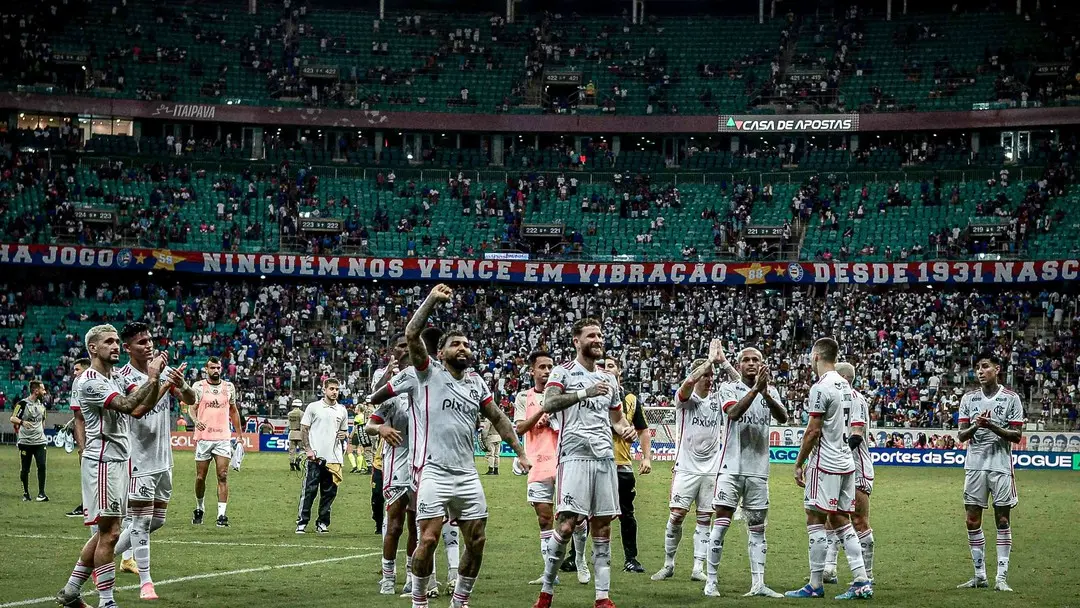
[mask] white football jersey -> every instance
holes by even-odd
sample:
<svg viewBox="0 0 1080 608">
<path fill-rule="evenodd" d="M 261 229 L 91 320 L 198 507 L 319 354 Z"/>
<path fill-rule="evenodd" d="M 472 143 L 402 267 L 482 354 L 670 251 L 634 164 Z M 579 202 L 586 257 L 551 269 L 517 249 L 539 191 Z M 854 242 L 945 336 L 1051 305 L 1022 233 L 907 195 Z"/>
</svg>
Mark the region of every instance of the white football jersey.
<svg viewBox="0 0 1080 608">
<path fill-rule="evenodd" d="M 173 465 L 173 458 L 171 444 L 171 432 L 172 428 L 171 413 L 172 398 L 167 390 L 151 410 L 141 418 L 131 418 L 129 425 L 129 433 L 131 441 L 131 450 L 130 454 L 132 466 L 131 475 L 135 477 L 157 473 L 171 469 Z M 130 363 L 119 369 L 118 373 L 124 380 L 129 392 L 144 384 L 149 376 L 134 368 Z M 168 368 L 161 375 L 167 374 Z"/>
<path fill-rule="evenodd" d="M 400 371 L 388 381 L 388 388 L 394 396 L 378 406 L 371 418 L 375 423 L 388 425 L 400 433 L 402 438 L 401 444 L 396 447 L 382 441 L 383 474 L 384 486 L 412 486 L 410 427 L 410 412 L 411 402 L 415 397 L 415 388 L 419 386 L 414 368 L 410 366 Z M 372 389 L 386 371 L 384 367 L 373 376 Z"/>
<path fill-rule="evenodd" d="M 844 378 L 834 371 L 830 371 L 825 374 L 810 388 L 808 412 L 810 416 L 823 418 L 822 434 L 820 440 L 811 452 L 808 460 L 809 465 L 824 473 L 837 474 L 846 474 L 854 472 L 854 459 L 847 441 L 847 432 L 854 403 L 853 389 Z"/>
<path fill-rule="evenodd" d="M 674 471 L 678 473 L 705 475 L 716 475 L 719 466 L 720 448 L 719 430 L 721 418 L 721 407 L 716 393 L 710 393 L 703 398 L 692 391 L 688 401 L 682 401 L 677 392 L 675 398 L 677 438 Z"/>
<path fill-rule="evenodd" d="M 411 402 L 413 461 L 414 470 L 430 464 L 453 473 L 467 473 L 476 471 L 474 459 L 474 441 L 476 425 L 482 406 L 492 402 L 493 396 L 486 382 L 475 372 L 468 372 L 458 381 L 442 363 L 429 357 L 427 367 L 415 371 L 419 384 L 416 393 L 419 397 Z"/>
<path fill-rule="evenodd" d="M 987 396 L 979 389 L 966 393 L 961 399 L 958 420 L 961 425 L 968 423 L 974 424 L 976 418 L 988 412 L 993 423 L 1002 428 L 1019 428 L 1023 425 L 1024 415 L 1022 404 L 1018 394 L 1000 385 L 994 396 Z M 988 429 L 979 428 L 968 443 L 965 465 L 965 470 L 981 470 L 1008 473 L 1012 472 L 1011 454 L 1012 443 L 998 436 Z"/>
<path fill-rule="evenodd" d="M 874 468 L 867 439 L 868 432 L 864 430 L 864 437 L 853 454 L 855 465 L 863 478 L 870 480 L 874 479 Z M 852 408 L 850 428 L 868 426 L 870 420 L 868 403 L 864 396 L 857 390 L 853 389 L 854 404 Z"/>
<path fill-rule="evenodd" d="M 123 378 L 114 372 L 109 378 L 89 367 L 74 382 L 74 391 L 85 421 L 86 439 L 83 455 L 86 459 L 104 462 L 122 462 L 128 460 L 130 453 L 129 424 L 131 417 L 118 411 L 106 409 L 112 400 L 127 393 Z"/>
<path fill-rule="evenodd" d="M 546 388 L 557 387 L 569 394 L 587 388 L 605 380 L 611 389 L 607 395 L 588 398 L 560 411 L 557 416 L 560 433 L 559 438 L 558 461 L 585 459 L 614 459 L 614 443 L 609 411 L 621 408 L 621 398 L 618 382 L 614 376 L 599 369 L 590 372 L 576 359 L 553 368 Z"/>
<path fill-rule="evenodd" d="M 769 473 L 769 433 L 772 416 L 764 397 L 759 394 L 740 418 L 735 420 L 726 415 L 727 410 L 738 402 L 752 390 L 740 380 L 721 384 L 718 391 L 718 397 L 723 413 L 723 429 L 721 454 L 719 466 L 719 473 L 745 476 L 767 478 Z M 768 390 L 771 397 L 779 402 L 781 398 L 775 386 L 769 385 Z"/>
</svg>

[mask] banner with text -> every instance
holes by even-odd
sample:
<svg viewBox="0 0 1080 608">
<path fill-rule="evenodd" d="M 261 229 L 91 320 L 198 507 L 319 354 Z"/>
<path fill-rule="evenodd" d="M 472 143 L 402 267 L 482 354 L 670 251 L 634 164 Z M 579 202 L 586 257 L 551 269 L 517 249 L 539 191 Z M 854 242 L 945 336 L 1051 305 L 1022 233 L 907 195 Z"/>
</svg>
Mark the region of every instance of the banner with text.
<svg viewBox="0 0 1080 608">
<path fill-rule="evenodd" d="M 872 460 L 876 466 L 914 466 L 963 468 L 967 453 L 962 450 L 930 450 L 887 448 L 870 448 Z M 1019 451 L 1013 453 L 1012 460 L 1014 469 L 1071 470 L 1080 471 L 1080 453 L 1044 453 Z M 798 457 L 799 447 L 774 446 L 770 448 L 770 464 L 793 464 Z M 653 459 L 657 461 L 674 461 L 675 443 L 652 443 L 651 447 L 653 452 Z M 632 454 L 635 459 L 641 459 L 640 447 L 635 443 L 632 448 Z"/>
<path fill-rule="evenodd" d="M 174 450 L 185 451 L 194 451 L 196 448 L 196 443 L 193 432 L 177 431 L 171 432 L 171 445 Z M 244 452 L 260 451 L 260 441 L 258 435 L 251 433 L 242 433 L 241 437 L 244 444 Z"/>
<path fill-rule="evenodd" d="M 766 263 L 699 263 L 677 262 L 658 263 L 542 262 L 537 261 L 415 258 L 379 258 L 285 254 L 253 254 L 176 251 L 168 249 L 122 249 L 73 246 L 0 244 L 0 264 L 98 269 L 159 270 L 238 276 L 275 276 L 347 279 L 380 279 L 426 281 L 469 281 L 535 284 L 623 286 L 677 284 L 704 285 L 807 284 L 1025 284 L 1080 279 L 1080 260 L 865 263 L 832 262 Z"/>
<path fill-rule="evenodd" d="M 785 116 L 751 115 L 721 115 L 718 119 L 718 131 L 729 133 L 788 133 L 843 132 L 859 130 L 859 114 L 838 114 L 836 115 L 807 115 Z"/>
</svg>

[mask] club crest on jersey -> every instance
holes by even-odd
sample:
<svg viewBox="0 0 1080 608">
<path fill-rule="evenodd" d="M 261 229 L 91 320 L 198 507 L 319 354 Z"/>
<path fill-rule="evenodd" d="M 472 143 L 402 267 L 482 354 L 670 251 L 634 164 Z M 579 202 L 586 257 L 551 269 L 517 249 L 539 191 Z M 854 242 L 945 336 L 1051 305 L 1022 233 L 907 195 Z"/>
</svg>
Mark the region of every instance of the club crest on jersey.
<svg viewBox="0 0 1080 608">
<path fill-rule="evenodd" d="M 476 401 L 479 401 L 479 392 L 475 389 L 469 391 L 470 398 Z"/>
</svg>

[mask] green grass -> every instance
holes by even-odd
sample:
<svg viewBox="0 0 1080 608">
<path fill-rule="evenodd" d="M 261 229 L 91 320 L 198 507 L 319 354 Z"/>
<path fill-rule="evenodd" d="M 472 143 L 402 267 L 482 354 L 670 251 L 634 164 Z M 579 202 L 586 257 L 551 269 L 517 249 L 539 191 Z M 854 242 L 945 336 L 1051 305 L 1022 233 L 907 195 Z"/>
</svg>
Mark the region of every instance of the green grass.
<svg viewBox="0 0 1080 608">
<path fill-rule="evenodd" d="M 377 596 L 380 539 L 372 531 L 367 477 L 348 475 L 336 503 L 330 536 L 293 534 L 300 478 L 288 472 L 285 455 L 250 454 L 241 472 L 231 474 L 230 529 L 191 525 L 193 467 L 191 453 L 177 453 L 173 503 L 166 527 L 153 536 L 152 562 L 162 606 L 229 606 L 408 607 L 408 600 Z M 1064 472 L 1019 472 L 1020 506 L 1013 515 L 1014 540 L 1010 579 L 1016 594 L 954 590 L 954 586 L 972 575 L 960 501 L 962 470 L 879 467 L 871 517 L 877 542 L 875 603 L 898 607 L 981 606 L 1080 606 L 1078 505 L 1080 477 Z M 49 503 L 19 503 L 18 456 L 12 447 L 0 448 L 0 605 L 50 596 L 64 583 L 86 533 L 80 521 L 61 516 L 79 501 L 76 458 L 56 450 L 50 450 Z M 486 558 L 474 595 L 473 608 L 528 608 L 538 589 L 524 584 L 541 570 L 534 514 L 524 501 L 524 479 L 506 475 L 483 478 L 491 509 Z M 613 568 L 612 597 L 620 607 L 661 608 L 711 604 L 761 605 L 772 601 L 740 597 L 750 587 L 744 528 L 740 524 L 728 536 L 721 576 L 722 600 L 705 601 L 700 584 L 689 582 L 691 532 L 684 533 L 676 579 L 660 583 Z M 807 572 L 806 534 L 800 492 L 792 482 L 790 466 L 773 466 L 767 583 L 779 592 L 800 587 Z M 652 475 L 639 479 L 637 508 L 641 560 L 651 574 L 661 564 L 670 464 L 660 462 Z M 581 586 L 565 578 L 556 595 L 556 606 L 592 606 L 592 586 Z M 170 579 L 256 568 L 264 570 L 161 584 Z M 126 607 L 139 603 L 135 589 L 116 592 L 117 601 Z M 993 577 L 993 530 L 988 519 L 988 566 Z M 622 565 L 618 531 L 613 533 L 613 565 Z M 268 569 L 272 567 L 335 558 L 342 560 L 314 565 Z M 135 575 L 119 574 L 118 586 L 138 583 Z M 433 602 L 433 607 L 449 605 L 445 597 Z M 208 497 L 208 515 L 214 513 L 214 499 Z M 440 556 L 440 579 L 445 578 L 445 563 Z M 841 590 L 828 586 L 830 597 Z"/>
</svg>

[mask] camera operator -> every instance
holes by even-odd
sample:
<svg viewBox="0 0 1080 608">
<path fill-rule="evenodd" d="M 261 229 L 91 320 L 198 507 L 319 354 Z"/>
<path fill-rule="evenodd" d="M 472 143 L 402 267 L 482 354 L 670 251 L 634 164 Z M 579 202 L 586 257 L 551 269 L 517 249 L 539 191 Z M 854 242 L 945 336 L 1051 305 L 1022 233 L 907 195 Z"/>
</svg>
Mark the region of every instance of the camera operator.
<svg viewBox="0 0 1080 608">
<path fill-rule="evenodd" d="M 323 382 L 323 398 L 308 405 L 304 412 L 300 429 L 302 445 L 307 456 L 307 460 L 296 530 L 297 535 L 305 533 L 316 494 L 321 494 L 315 532 L 322 534 L 329 531 L 332 504 L 337 494 L 337 487 L 342 479 L 342 466 L 346 433 L 349 415 L 345 407 L 338 403 L 339 383 L 336 379 L 329 378 Z"/>
</svg>

